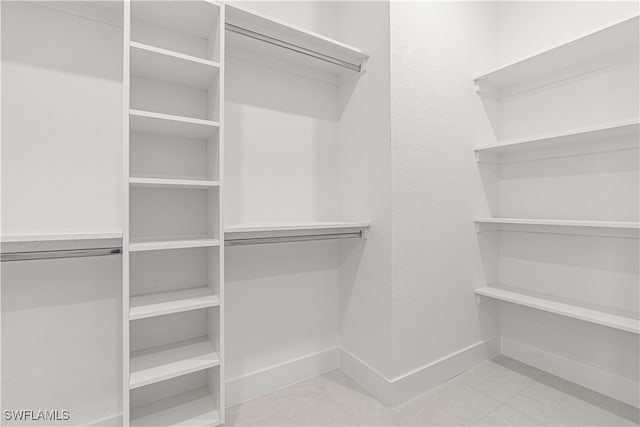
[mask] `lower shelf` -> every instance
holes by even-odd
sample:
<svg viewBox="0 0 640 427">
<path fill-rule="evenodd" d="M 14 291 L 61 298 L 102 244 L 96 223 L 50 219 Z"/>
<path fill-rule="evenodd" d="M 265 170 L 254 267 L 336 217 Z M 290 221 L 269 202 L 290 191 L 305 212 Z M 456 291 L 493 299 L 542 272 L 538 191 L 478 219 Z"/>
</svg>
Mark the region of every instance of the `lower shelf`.
<svg viewBox="0 0 640 427">
<path fill-rule="evenodd" d="M 204 388 L 192 391 L 137 407 L 131 409 L 131 426 L 160 427 L 178 426 L 185 427 L 196 427 L 213 426 L 220 423 L 220 415 L 217 409 L 208 389 Z"/>
<path fill-rule="evenodd" d="M 136 352 L 131 354 L 129 388 L 133 389 L 213 367 L 220 365 L 220 360 L 211 343 L 207 338 L 195 340 L 191 340 L 147 350 Z"/>
<path fill-rule="evenodd" d="M 486 297 L 548 312 L 592 323 L 617 329 L 636 334 L 640 334 L 640 321 L 634 318 L 617 315 L 576 305 L 564 303 L 541 297 L 528 295 L 527 294 L 494 287 L 483 287 L 475 290 L 475 294 Z"/>
</svg>

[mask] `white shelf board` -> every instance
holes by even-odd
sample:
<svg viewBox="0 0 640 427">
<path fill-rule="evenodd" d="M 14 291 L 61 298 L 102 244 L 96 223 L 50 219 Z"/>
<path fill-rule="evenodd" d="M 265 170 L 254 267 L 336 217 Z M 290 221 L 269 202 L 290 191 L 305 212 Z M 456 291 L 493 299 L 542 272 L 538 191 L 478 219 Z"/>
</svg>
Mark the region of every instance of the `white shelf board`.
<svg viewBox="0 0 640 427">
<path fill-rule="evenodd" d="M 636 120 L 569 132 L 542 136 L 537 138 L 508 141 L 498 145 L 479 147 L 475 147 L 476 159 L 481 162 L 485 161 L 498 163 L 536 158 L 543 158 L 599 152 L 620 150 L 636 148 L 640 148 L 640 123 Z"/>
<path fill-rule="evenodd" d="M 617 315 L 576 305 L 560 302 L 545 298 L 493 287 L 483 287 L 475 290 L 475 294 L 519 305 L 544 311 L 592 323 L 617 329 L 636 334 L 640 334 L 640 321 L 637 319 Z"/>
<path fill-rule="evenodd" d="M 199 119 L 160 113 L 130 109 L 130 128 L 132 132 L 137 132 L 141 133 L 178 136 L 190 138 L 205 139 L 218 132 L 220 126 L 218 122 L 210 120 Z"/>
<path fill-rule="evenodd" d="M 3 232 L 0 239 L 4 243 L 40 242 L 51 241 L 66 241 L 89 240 L 118 239 L 122 239 L 122 230 L 118 229 L 108 229 L 78 230 L 71 229 L 67 230 L 12 230 L 7 232 Z"/>
<path fill-rule="evenodd" d="M 636 230 L 640 229 L 640 222 L 624 221 L 602 221 L 580 220 L 543 219 L 502 218 L 480 218 L 475 221 L 479 224 L 518 225 L 545 226 L 578 227 L 599 228 L 606 228 L 621 229 Z"/>
<path fill-rule="evenodd" d="M 214 294 L 210 288 L 206 287 L 176 291 L 157 293 L 132 297 L 130 303 L 129 320 L 135 320 L 164 315 L 205 308 L 217 306 L 221 303 L 218 296 Z"/>
<path fill-rule="evenodd" d="M 361 232 L 364 238 L 370 228 L 371 224 L 366 222 L 306 222 L 304 223 L 275 223 L 247 224 L 228 226 L 224 228 L 225 240 L 237 240 L 307 236 L 320 236 L 330 234 L 356 233 Z"/>
<path fill-rule="evenodd" d="M 206 339 L 192 340 L 132 353 L 130 363 L 130 375 L 129 388 L 133 389 L 213 367 L 220 365 L 220 360 L 210 341 Z"/>
<path fill-rule="evenodd" d="M 539 53 L 479 75 L 474 79 L 478 85 L 479 92 L 496 95 L 499 97 L 502 90 L 541 79 L 546 79 L 546 83 L 557 81 L 579 75 L 592 70 L 606 67 L 626 56 L 633 55 L 637 59 L 639 42 L 640 20 L 637 15 L 627 19 Z M 487 92 L 482 88 L 488 85 Z"/>
<path fill-rule="evenodd" d="M 163 82 L 192 87 L 198 89 L 208 89 L 219 71 L 219 63 L 137 42 L 130 42 L 130 71 L 132 76 Z"/>
<path fill-rule="evenodd" d="M 206 388 L 195 390 L 167 398 L 137 407 L 131 408 L 131 427 L 198 427 L 213 426 L 220 423 L 220 416 L 210 393 Z"/>
<path fill-rule="evenodd" d="M 308 30 L 284 22 L 235 4 L 226 4 L 226 23 L 260 34 L 267 36 L 304 49 L 322 54 L 360 67 L 360 72 L 364 71 L 369 55 L 357 48 Z M 276 46 L 227 31 L 227 40 L 229 44 L 272 55 L 279 59 L 284 59 L 291 62 L 296 62 L 308 67 L 317 68 L 323 71 L 335 71 L 339 68 L 352 74 L 357 72 L 311 57 L 302 53 L 294 52 L 288 49 Z"/>
<path fill-rule="evenodd" d="M 209 247 L 220 246 L 220 241 L 209 237 L 173 237 L 169 238 L 140 238 L 132 239 L 128 250 L 132 252 L 142 251 L 163 250 L 188 248 Z"/>
<path fill-rule="evenodd" d="M 219 181 L 205 180 L 179 179 L 156 178 L 134 177 L 130 177 L 129 182 L 132 186 L 143 187 L 159 187 L 182 188 L 191 188 L 200 189 L 219 188 Z"/>
</svg>

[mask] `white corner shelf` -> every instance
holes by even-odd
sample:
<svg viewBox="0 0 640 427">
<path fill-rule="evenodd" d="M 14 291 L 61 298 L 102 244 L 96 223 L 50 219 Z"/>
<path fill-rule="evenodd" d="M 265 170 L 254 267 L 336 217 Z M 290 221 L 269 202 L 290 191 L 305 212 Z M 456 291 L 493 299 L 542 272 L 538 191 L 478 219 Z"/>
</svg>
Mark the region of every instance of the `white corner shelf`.
<svg viewBox="0 0 640 427">
<path fill-rule="evenodd" d="M 153 187 L 176 188 L 204 189 L 219 188 L 219 182 L 211 180 L 174 179 L 160 178 L 130 177 L 129 182 L 131 186 L 140 187 Z"/>
<path fill-rule="evenodd" d="M 131 355 L 129 388 L 133 389 L 213 367 L 220 365 L 220 360 L 208 338 L 203 339 L 191 340 L 132 353 Z"/>
<path fill-rule="evenodd" d="M 365 222 L 307 222 L 303 223 L 277 223 L 249 224 L 237 225 L 225 227 L 225 244 L 241 244 L 281 242 L 308 240 L 323 240 L 349 238 L 366 238 L 372 224 Z"/>
<path fill-rule="evenodd" d="M 179 249 L 206 247 L 213 247 L 220 246 L 220 240 L 208 237 L 186 237 L 182 238 L 178 237 L 174 237 L 170 238 L 142 238 L 132 239 L 128 250 L 132 252 L 145 251 Z"/>
<path fill-rule="evenodd" d="M 201 89 L 207 89 L 211 85 L 219 71 L 220 65 L 216 62 L 137 42 L 130 42 L 130 68 L 132 76 Z"/>
<path fill-rule="evenodd" d="M 640 334 L 640 321 L 631 317 L 627 317 L 562 302 L 556 301 L 552 299 L 529 295 L 524 293 L 493 287 L 483 287 L 475 290 L 476 295 L 498 300 L 564 316 L 624 331 L 636 334 Z"/>
<path fill-rule="evenodd" d="M 206 427 L 219 424 L 220 420 L 220 416 L 208 388 L 202 388 L 160 400 L 140 406 L 131 409 L 131 427 Z"/>
<path fill-rule="evenodd" d="M 630 121 L 568 132 L 546 135 L 535 138 L 523 139 L 503 142 L 498 145 L 475 147 L 476 161 L 481 162 L 504 163 L 531 159 L 535 159 L 582 154 L 640 148 L 640 124 L 638 120 Z"/>
<path fill-rule="evenodd" d="M 220 124 L 216 121 L 193 118 L 153 112 L 131 109 L 130 112 L 130 128 L 132 132 L 151 134 L 170 135 L 190 138 L 205 139 L 215 134 L 219 130 Z"/>
<path fill-rule="evenodd" d="M 499 98 L 510 91 L 510 89 L 524 84 L 531 84 L 537 81 L 539 86 L 581 75 L 585 73 L 610 66 L 631 57 L 637 61 L 639 43 L 638 34 L 640 30 L 640 16 L 635 16 L 608 26 L 584 36 L 559 45 L 555 47 L 477 76 L 474 80 L 479 94 Z"/>
<path fill-rule="evenodd" d="M 129 320 L 136 320 L 165 315 L 218 306 L 220 303 L 218 296 L 208 287 L 150 294 L 132 297 L 130 303 Z"/>
<path fill-rule="evenodd" d="M 277 59 L 281 59 L 325 72 L 338 72 L 342 70 L 352 74 L 364 72 L 369 55 L 357 48 L 319 34 L 284 22 L 240 6 L 227 4 L 226 9 L 227 39 L 229 44 L 259 52 Z M 237 28 L 283 42 L 285 47 L 277 46 L 236 33 L 232 28 Z M 332 63 L 311 57 L 308 53 L 318 53 L 338 63 Z"/>
</svg>

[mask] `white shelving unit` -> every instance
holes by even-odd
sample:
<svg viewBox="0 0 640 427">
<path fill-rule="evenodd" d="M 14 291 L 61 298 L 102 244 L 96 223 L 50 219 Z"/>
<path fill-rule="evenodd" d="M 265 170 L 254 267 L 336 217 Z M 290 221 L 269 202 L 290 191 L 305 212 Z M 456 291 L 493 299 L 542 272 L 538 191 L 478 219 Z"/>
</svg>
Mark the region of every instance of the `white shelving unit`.
<svg viewBox="0 0 640 427">
<path fill-rule="evenodd" d="M 572 40 L 550 49 L 479 75 L 474 79 L 478 94 L 500 99 L 524 87 L 530 89 L 546 85 L 610 66 L 623 61 L 637 60 L 639 53 L 637 35 L 640 30 L 640 17 L 636 16 L 606 27 L 577 39 Z"/>
<path fill-rule="evenodd" d="M 640 320 L 634 318 L 585 307 L 575 304 L 571 304 L 544 297 L 529 295 L 520 291 L 515 291 L 493 287 L 482 287 L 475 290 L 476 295 L 540 310 L 604 326 L 629 332 L 636 334 L 640 334 Z"/>
<path fill-rule="evenodd" d="M 223 346 L 224 294 L 221 195 L 224 51 L 224 5 L 214 1 L 138 1 L 125 2 L 125 56 L 124 60 L 125 100 L 125 222 L 123 243 L 125 248 L 124 277 L 124 426 L 213 426 L 224 422 L 224 353 Z M 181 274 L 153 276 L 164 268 Z"/>
<path fill-rule="evenodd" d="M 637 406 L 637 380 L 626 377 L 609 376 L 605 366 L 595 367 L 592 355 L 572 353 L 572 348 L 604 348 L 613 355 L 637 341 L 640 324 L 633 279 L 637 276 L 637 265 L 633 255 L 640 233 L 640 222 L 633 202 L 637 197 L 637 158 L 640 145 L 640 123 L 634 98 L 640 54 L 640 16 L 633 16 L 583 36 L 477 76 L 474 81 L 490 121 L 498 136 L 496 144 L 475 147 L 474 153 L 485 184 L 493 216 L 474 220 L 477 232 L 493 232 L 479 237 L 484 262 L 492 264 L 485 268 L 485 285 L 474 290 L 478 303 L 489 299 L 502 302 L 490 310 L 500 310 L 499 319 L 502 352 L 584 386 Z M 581 367 L 572 372 L 563 369 L 570 360 Z M 636 382 L 636 391 L 625 385 Z M 557 316 L 579 320 L 571 323 Z M 612 259 L 617 263 L 598 262 Z M 606 328 L 595 330 L 593 324 Z"/>
<path fill-rule="evenodd" d="M 252 58 L 274 58 L 279 61 L 283 61 L 291 66 L 298 66 L 302 69 L 335 80 L 345 76 L 364 72 L 369 55 L 361 50 L 338 41 L 237 5 L 227 5 L 226 16 L 227 40 L 229 44 L 249 51 Z"/>
<path fill-rule="evenodd" d="M 475 148 L 476 160 L 480 162 L 503 163 L 534 159 L 622 150 L 637 148 L 640 146 L 640 124 L 637 120 L 592 128 L 557 134 L 546 135 L 536 138 L 502 142 L 498 145 L 479 147 Z"/>
</svg>

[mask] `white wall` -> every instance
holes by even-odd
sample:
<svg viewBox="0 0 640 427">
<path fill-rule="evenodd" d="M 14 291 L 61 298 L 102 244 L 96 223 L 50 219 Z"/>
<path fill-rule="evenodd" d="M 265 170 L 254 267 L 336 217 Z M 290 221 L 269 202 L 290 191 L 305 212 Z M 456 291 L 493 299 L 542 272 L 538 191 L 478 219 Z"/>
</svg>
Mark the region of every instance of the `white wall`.
<svg viewBox="0 0 640 427">
<path fill-rule="evenodd" d="M 389 376 L 391 325 L 391 149 L 390 129 L 389 2 L 372 2 L 345 2 L 340 4 L 340 40 L 358 47 L 371 54 L 366 73 L 355 82 L 343 85 L 341 91 L 340 148 L 340 216 L 348 220 L 370 220 L 373 225 L 366 242 L 341 242 L 341 305 L 340 324 L 341 346 L 346 350 L 384 375 Z"/>
<path fill-rule="evenodd" d="M 393 228 L 392 265 L 393 272 L 392 353 L 391 365 L 393 376 L 400 376 L 472 346 L 488 345 L 488 351 L 495 351 L 496 326 L 494 313 L 486 307 L 476 305 L 472 290 L 486 278 L 480 246 L 474 226 L 475 215 L 488 214 L 489 208 L 473 153 L 474 143 L 492 137 L 490 124 L 473 88 L 473 75 L 495 63 L 497 7 L 495 3 L 475 2 L 391 2 L 391 80 Z M 457 370 L 471 368 L 462 363 Z"/>
<path fill-rule="evenodd" d="M 56 232 L 91 230 L 118 230 L 121 226 L 122 29 L 116 26 L 26 2 L 2 2 L 2 234 L 36 230 Z M 2 263 L 2 409 L 65 409 L 70 411 L 71 419 L 59 425 L 82 425 L 121 414 L 121 361 L 122 345 L 121 256 Z M 113 18 L 116 12 L 93 11 L 93 5 L 82 5 L 83 11 Z M 75 6 L 62 2 L 55 7 Z"/>
<path fill-rule="evenodd" d="M 121 227 L 121 129 L 122 87 L 121 28 L 24 2 L 3 2 L 2 73 L 3 100 L 2 121 L 2 232 L 32 229 L 117 229 Z"/>
</svg>

